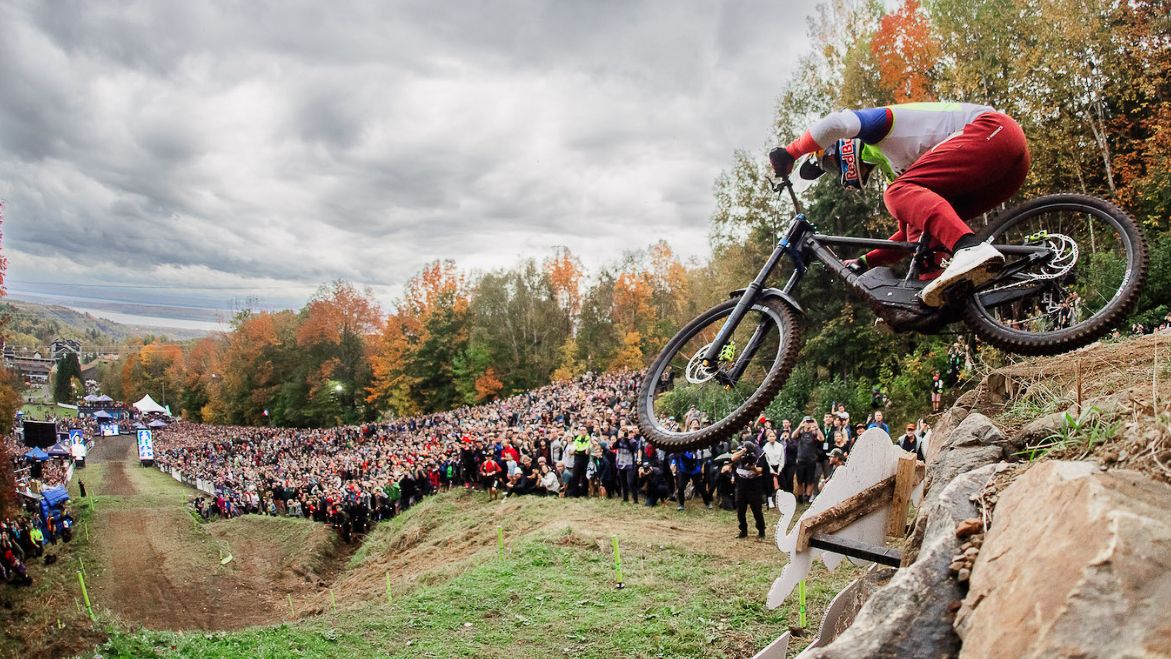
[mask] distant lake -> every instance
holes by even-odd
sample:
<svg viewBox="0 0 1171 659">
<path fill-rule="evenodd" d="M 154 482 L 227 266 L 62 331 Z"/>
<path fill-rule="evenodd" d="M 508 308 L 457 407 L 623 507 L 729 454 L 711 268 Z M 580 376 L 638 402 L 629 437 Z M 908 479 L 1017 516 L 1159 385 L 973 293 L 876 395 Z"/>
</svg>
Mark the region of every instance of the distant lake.
<svg viewBox="0 0 1171 659">
<path fill-rule="evenodd" d="M 21 291 L 10 291 L 9 299 L 66 307 L 74 311 L 126 325 L 153 328 L 171 328 L 209 332 L 226 331 L 230 329 L 228 322 L 231 312 L 227 310 L 185 305 L 164 305 L 62 295 L 48 293 Z"/>
<path fill-rule="evenodd" d="M 200 330 L 210 332 L 228 331 L 231 327 L 226 323 L 205 321 L 130 314 L 63 304 L 63 305 L 81 313 L 87 313 L 93 316 L 127 325 L 138 326 Z"/>
</svg>

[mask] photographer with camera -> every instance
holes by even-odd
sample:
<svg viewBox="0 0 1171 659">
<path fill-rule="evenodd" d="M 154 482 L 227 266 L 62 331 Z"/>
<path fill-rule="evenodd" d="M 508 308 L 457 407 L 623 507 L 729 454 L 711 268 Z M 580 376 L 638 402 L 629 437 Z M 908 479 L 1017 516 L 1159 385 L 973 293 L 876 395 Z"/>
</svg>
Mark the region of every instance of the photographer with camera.
<svg viewBox="0 0 1171 659">
<path fill-rule="evenodd" d="M 738 538 L 747 538 L 747 527 L 746 510 L 751 507 L 759 539 L 763 540 L 765 536 L 765 525 L 762 508 L 762 501 L 766 487 L 766 481 L 773 477 L 766 455 L 758 447 L 755 442 L 746 441 L 732 455 L 732 464 L 735 482 L 735 495 L 739 532 Z"/>
<path fill-rule="evenodd" d="M 796 443 L 796 477 L 798 485 L 796 494 L 798 503 L 810 503 L 813 498 L 817 473 L 817 463 L 821 446 L 825 440 L 824 435 L 811 415 L 806 416 L 798 426 L 795 433 Z"/>
</svg>

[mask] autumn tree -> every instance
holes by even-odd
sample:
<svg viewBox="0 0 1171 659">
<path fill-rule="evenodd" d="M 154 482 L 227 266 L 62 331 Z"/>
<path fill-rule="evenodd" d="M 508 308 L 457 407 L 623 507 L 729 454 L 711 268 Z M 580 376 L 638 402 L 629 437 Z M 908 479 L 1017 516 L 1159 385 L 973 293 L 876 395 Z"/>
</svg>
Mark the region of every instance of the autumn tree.
<svg viewBox="0 0 1171 659">
<path fill-rule="evenodd" d="M 581 310 L 581 288 L 583 277 L 583 268 L 579 259 L 571 253 L 569 249 L 563 246 L 555 248 L 555 254 L 544 261 L 543 266 L 554 296 L 563 313 L 568 324 L 567 330 L 571 331 Z"/>
<path fill-rule="evenodd" d="M 456 386 L 455 367 L 458 359 L 467 349 L 467 322 L 470 299 L 466 277 L 459 273 L 453 261 L 435 261 L 427 266 L 407 283 L 405 291 L 395 310 L 384 323 L 372 356 L 373 380 L 366 390 L 368 403 L 387 406 L 398 415 L 449 409 L 462 399 Z"/>
<path fill-rule="evenodd" d="M 279 394 L 292 388 L 303 387 L 304 378 L 288 378 L 291 363 L 295 361 L 297 315 L 290 311 L 272 312 L 256 312 L 244 311 L 233 318 L 233 328 L 220 348 L 216 362 L 219 368 L 207 377 L 213 381 L 208 383 L 208 401 L 202 415 L 208 420 L 218 423 L 249 425 L 267 425 L 271 420 L 263 414 L 266 409 L 272 410 Z M 300 412 L 298 404 L 304 404 L 304 397 L 286 395 L 282 409 L 291 411 L 286 422 L 294 426 Z"/>
<path fill-rule="evenodd" d="M 882 17 L 870 44 L 871 50 L 875 58 L 883 91 L 889 94 L 895 103 L 934 100 L 933 83 L 933 74 L 939 59 L 939 45 L 932 32 L 930 21 L 917 0 L 903 0 L 897 11 Z"/>
<path fill-rule="evenodd" d="M 321 415 L 329 416 L 331 408 L 338 407 L 334 415 L 347 422 L 353 423 L 363 418 L 356 405 L 362 393 L 369 385 L 371 377 L 368 354 L 381 320 L 381 311 L 371 291 L 360 292 L 349 282 L 337 281 L 329 286 L 320 288 L 302 311 L 297 331 L 297 346 L 306 353 L 301 368 L 308 394 L 310 408 L 318 409 Z"/>
</svg>

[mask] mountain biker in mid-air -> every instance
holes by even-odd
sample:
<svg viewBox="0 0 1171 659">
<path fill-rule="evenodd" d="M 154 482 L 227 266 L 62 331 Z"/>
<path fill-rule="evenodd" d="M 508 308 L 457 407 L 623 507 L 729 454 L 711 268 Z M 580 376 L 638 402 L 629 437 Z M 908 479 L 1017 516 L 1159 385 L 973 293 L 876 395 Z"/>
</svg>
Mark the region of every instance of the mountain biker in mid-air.
<svg viewBox="0 0 1171 659">
<path fill-rule="evenodd" d="M 1018 191 L 1030 168 L 1030 156 L 1023 131 L 1012 118 L 988 106 L 956 103 L 911 103 L 869 109 L 837 111 L 814 123 L 799 139 L 768 154 L 776 175 L 788 175 L 799 156 L 814 154 L 800 169 L 801 178 L 814 179 L 829 171 L 838 174 L 841 185 L 860 190 L 876 167 L 888 181 L 883 201 L 900 226 L 890 240 L 916 242 L 925 230 L 931 238 L 931 246 L 952 253 L 950 263 L 919 295 L 928 307 L 941 307 L 945 290 L 964 281 L 978 287 L 992 278 L 1005 259 L 992 245 L 980 242 L 966 221 L 996 207 Z M 906 256 L 906 251 L 875 249 L 851 264 L 856 271 L 892 263 Z"/>
</svg>

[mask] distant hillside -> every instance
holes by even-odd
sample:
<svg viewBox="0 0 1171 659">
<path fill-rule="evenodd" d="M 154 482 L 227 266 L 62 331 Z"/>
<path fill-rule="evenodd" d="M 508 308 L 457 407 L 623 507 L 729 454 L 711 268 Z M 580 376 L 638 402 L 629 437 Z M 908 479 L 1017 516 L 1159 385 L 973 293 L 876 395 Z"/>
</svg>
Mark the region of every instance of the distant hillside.
<svg viewBox="0 0 1171 659">
<path fill-rule="evenodd" d="M 44 347 L 58 337 L 78 340 L 85 346 L 107 346 L 119 344 L 130 338 L 150 335 L 167 337 L 179 341 L 205 336 L 208 332 L 201 330 L 166 328 L 122 324 L 58 305 L 45 305 L 24 301 L 7 299 L 0 303 L 0 333 L 9 345 L 35 348 Z"/>
</svg>

